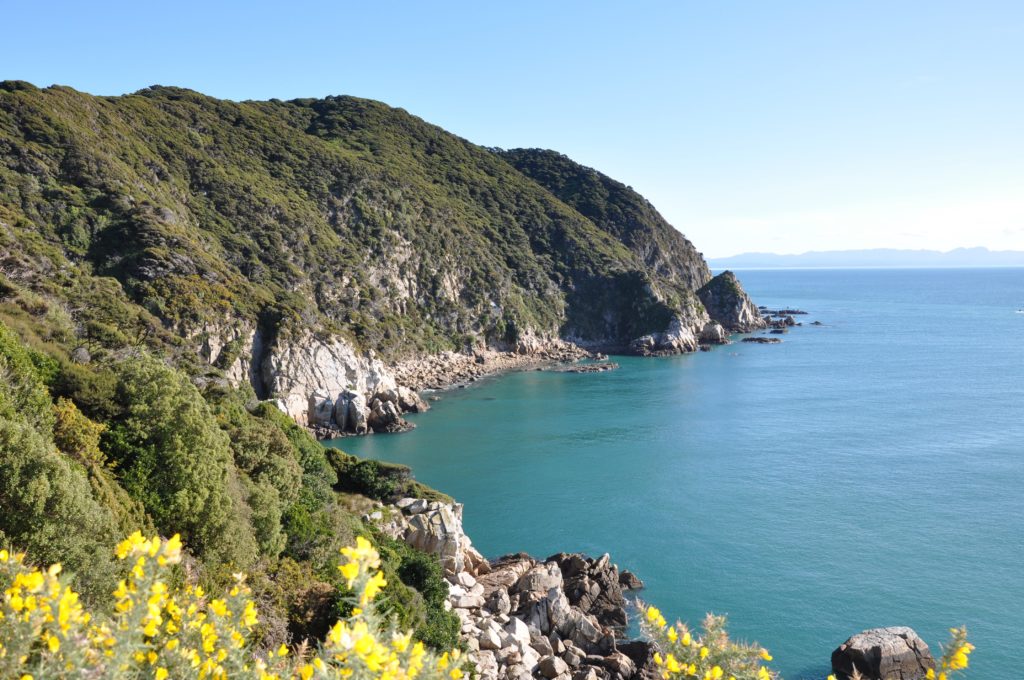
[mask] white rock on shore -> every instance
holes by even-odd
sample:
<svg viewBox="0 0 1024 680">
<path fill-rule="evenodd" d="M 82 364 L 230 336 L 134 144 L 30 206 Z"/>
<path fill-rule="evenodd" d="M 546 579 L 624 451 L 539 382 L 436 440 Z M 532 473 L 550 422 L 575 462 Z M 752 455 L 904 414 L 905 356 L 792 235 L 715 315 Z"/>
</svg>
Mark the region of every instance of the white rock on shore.
<svg viewBox="0 0 1024 680">
<path fill-rule="evenodd" d="M 386 508 L 378 524 L 386 533 L 418 549 L 439 556 L 449 585 L 448 603 L 462 623 L 460 635 L 482 680 L 524 680 L 541 677 L 550 680 L 626 680 L 644 677 L 644 660 L 652 657 L 649 643 L 635 642 L 618 646 L 615 630 L 624 630 L 625 612 L 619 573 L 606 554 L 595 560 L 582 555 L 561 553 L 541 562 L 522 553 L 488 561 L 477 552 L 462 527 L 462 505 L 406 497 Z M 623 651 L 637 655 L 636 660 Z"/>
</svg>

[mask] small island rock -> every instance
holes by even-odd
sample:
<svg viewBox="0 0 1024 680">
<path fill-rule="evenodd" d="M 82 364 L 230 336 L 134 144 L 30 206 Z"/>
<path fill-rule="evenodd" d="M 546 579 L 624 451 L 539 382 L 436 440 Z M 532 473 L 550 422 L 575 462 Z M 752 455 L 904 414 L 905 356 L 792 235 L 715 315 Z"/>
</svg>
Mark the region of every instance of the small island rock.
<svg viewBox="0 0 1024 680">
<path fill-rule="evenodd" d="M 855 668 L 865 680 L 918 680 L 926 677 L 928 669 L 935 669 L 935 662 L 926 643 L 910 627 L 886 627 L 867 630 L 853 636 L 841 645 L 832 653 L 831 662 L 833 671 L 840 680 L 849 680 Z"/>
</svg>

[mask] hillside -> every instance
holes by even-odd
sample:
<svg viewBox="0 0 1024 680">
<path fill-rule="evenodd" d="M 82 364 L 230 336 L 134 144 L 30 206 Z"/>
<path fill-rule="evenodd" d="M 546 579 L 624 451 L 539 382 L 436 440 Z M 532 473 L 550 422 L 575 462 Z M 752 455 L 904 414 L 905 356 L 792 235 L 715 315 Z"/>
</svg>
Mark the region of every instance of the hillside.
<svg viewBox="0 0 1024 680">
<path fill-rule="evenodd" d="M 619 183 L 552 152 L 486 150 L 382 103 L 351 98 L 230 103 L 178 88 L 154 87 L 121 97 L 95 97 L 64 87 L 37 88 L 24 82 L 0 83 L 0 242 L 3 248 L 0 318 L 53 355 L 87 354 L 95 360 L 144 347 L 195 373 L 251 385 L 258 398 L 276 398 L 281 408 L 301 422 L 350 429 L 390 426 L 413 399 L 399 399 L 393 364 L 445 352 L 498 351 L 533 353 L 567 340 L 588 348 L 618 351 L 693 351 L 710 320 L 695 291 L 711 278 L 702 256 L 639 195 Z M 26 296 L 54 307 L 44 315 L 32 312 Z M 377 423 L 365 424 L 380 396 L 392 395 L 377 408 Z"/>
</svg>

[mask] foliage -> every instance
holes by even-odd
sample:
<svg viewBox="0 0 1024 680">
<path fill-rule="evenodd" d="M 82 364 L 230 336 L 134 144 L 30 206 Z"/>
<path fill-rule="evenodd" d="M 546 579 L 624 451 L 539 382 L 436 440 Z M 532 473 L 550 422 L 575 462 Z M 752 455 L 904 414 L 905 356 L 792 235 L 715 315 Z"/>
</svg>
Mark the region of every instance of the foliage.
<svg viewBox="0 0 1024 680">
<path fill-rule="evenodd" d="M 355 598 L 353 615 L 330 626 L 322 646 L 260 650 L 251 645 L 255 629 L 260 625 L 259 612 L 243 575 L 237 574 L 235 584 L 221 597 L 212 597 L 195 584 L 174 585 L 172 570 L 181 559 L 181 544 L 177 535 L 165 541 L 136 533 L 117 546 L 116 554 L 131 570 L 113 592 L 113 615 L 87 611 L 56 565 L 44 571 L 25 566 L 23 555 L 0 551 L 0 585 L 4 590 L 0 621 L 0 676 L 42 679 L 142 677 L 164 680 L 171 678 L 317 678 L 460 680 L 463 676 L 457 649 L 438 656 L 385 618 L 377 609 L 375 599 L 385 585 L 378 554 L 364 538 L 353 547 L 343 549 L 342 577 Z"/>
<path fill-rule="evenodd" d="M 452 499 L 444 494 L 419 483 L 412 476 L 411 470 L 408 466 L 380 461 L 358 458 L 336 449 L 328 449 L 328 459 L 335 471 L 338 479 L 336 487 L 338 491 L 359 493 L 376 500 L 391 501 L 404 497 L 422 498 L 450 503 Z"/>
<path fill-rule="evenodd" d="M 256 538 L 242 513 L 246 510 L 233 465 L 229 438 L 220 428 L 206 401 L 184 375 L 155 359 L 142 357 L 117 364 L 118 385 L 116 399 L 120 412 L 104 436 L 105 449 L 119 470 L 122 483 L 126 490 L 143 504 L 158 529 L 168 532 L 177 527 L 203 558 L 242 566 L 251 565 L 257 554 Z"/>
<path fill-rule="evenodd" d="M 55 420 L 53 428 L 54 441 L 59 450 L 88 468 L 101 467 L 106 463 L 105 456 L 100 449 L 100 438 L 106 428 L 104 424 L 94 422 L 84 415 L 72 401 L 62 397 L 53 405 Z"/>
<path fill-rule="evenodd" d="M 449 590 L 440 562 L 436 556 L 418 551 L 402 542 L 390 538 L 375 530 L 372 539 L 380 553 L 383 571 L 388 581 L 385 591 L 384 611 L 395 616 L 401 626 L 414 629 L 415 637 L 435 649 L 452 648 L 458 644 L 461 621 L 452 611 L 445 609 Z"/>
<path fill-rule="evenodd" d="M 524 151 L 500 154 L 464 141 L 401 110 L 353 97 L 234 103 L 177 88 L 155 86 L 124 97 L 93 97 L 65 87 L 36 88 L 0 85 L 0 247 L 3 271 L 16 274 L 0 288 L 0 318 L 29 320 L 51 315 L 62 330 L 61 344 L 81 345 L 100 358 L 127 347 L 174 352 L 207 331 L 239 322 L 264 328 L 267 337 L 307 331 L 341 335 L 388 358 L 459 348 L 466 342 L 514 342 L 519 332 L 567 333 L 600 342 L 629 342 L 615 333 L 657 331 L 683 288 L 699 286 L 707 270 L 700 255 L 636 193 L 556 155 L 558 184 L 534 170 L 547 157 Z M 227 370 L 240 348 L 230 344 L 208 362 Z M 577 293 L 584 288 L 611 293 L 594 297 Z M 579 323 L 606 317 L 614 320 L 608 325 Z"/>
</svg>

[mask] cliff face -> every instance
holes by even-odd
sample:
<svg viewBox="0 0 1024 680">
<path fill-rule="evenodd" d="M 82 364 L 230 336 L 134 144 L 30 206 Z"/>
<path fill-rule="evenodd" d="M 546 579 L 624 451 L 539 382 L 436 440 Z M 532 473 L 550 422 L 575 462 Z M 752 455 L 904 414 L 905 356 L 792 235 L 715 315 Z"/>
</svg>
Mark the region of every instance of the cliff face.
<svg viewBox="0 0 1024 680">
<path fill-rule="evenodd" d="M 756 306 L 743 289 L 732 271 L 724 271 L 699 289 L 697 294 L 711 318 L 722 325 L 725 329 L 735 332 L 745 332 L 765 328 L 767 324 Z"/>
<path fill-rule="evenodd" d="M 69 316 L 61 345 L 89 345 L 97 357 L 141 346 L 173 357 L 198 372 L 213 370 L 235 382 L 249 381 L 261 398 L 274 398 L 298 420 L 312 423 L 346 391 L 361 396 L 366 406 L 394 392 L 393 364 L 446 351 L 512 350 L 529 354 L 563 338 L 591 348 L 643 351 L 693 351 L 710 319 L 695 291 L 711 279 L 706 264 L 694 247 L 633 190 L 554 152 L 486 150 L 382 103 L 351 98 L 231 103 L 179 88 L 155 87 L 122 97 L 95 97 L 64 87 L 45 88 L 9 81 L 0 83 L 0 238 L 3 280 L 53 301 Z"/>
</svg>

